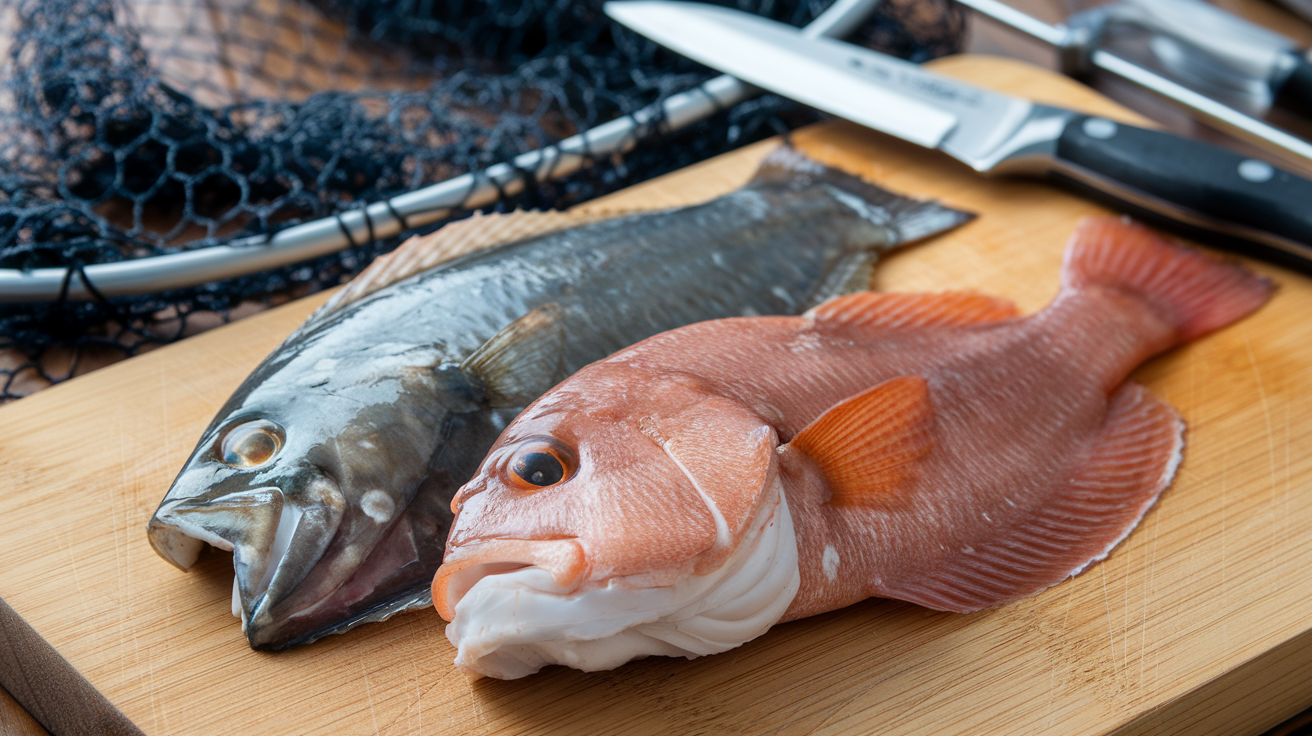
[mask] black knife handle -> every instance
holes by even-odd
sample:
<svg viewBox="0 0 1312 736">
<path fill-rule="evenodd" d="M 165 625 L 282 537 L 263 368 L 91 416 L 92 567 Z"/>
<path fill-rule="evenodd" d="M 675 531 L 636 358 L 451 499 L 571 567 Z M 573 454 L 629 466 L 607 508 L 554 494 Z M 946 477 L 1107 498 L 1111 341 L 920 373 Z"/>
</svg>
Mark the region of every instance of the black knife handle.
<svg viewBox="0 0 1312 736">
<path fill-rule="evenodd" d="M 1287 110 L 1305 118 L 1312 119 L 1312 63 L 1302 56 L 1291 52 L 1289 56 L 1292 62 L 1292 68 L 1288 75 L 1273 89 L 1274 95 L 1273 104 L 1277 107 Z"/>
<path fill-rule="evenodd" d="M 1262 161 L 1198 141 L 1089 116 L 1074 115 L 1065 126 L 1056 144 L 1057 171 L 1109 195 L 1138 213 L 1145 210 L 1176 223 L 1186 223 L 1188 234 L 1221 232 L 1224 244 L 1247 254 L 1270 258 L 1268 248 L 1250 248 L 1252 241 L 1284 251 L 1306 269 L 1312 262 L 1312 182 Z"/>
</svg>

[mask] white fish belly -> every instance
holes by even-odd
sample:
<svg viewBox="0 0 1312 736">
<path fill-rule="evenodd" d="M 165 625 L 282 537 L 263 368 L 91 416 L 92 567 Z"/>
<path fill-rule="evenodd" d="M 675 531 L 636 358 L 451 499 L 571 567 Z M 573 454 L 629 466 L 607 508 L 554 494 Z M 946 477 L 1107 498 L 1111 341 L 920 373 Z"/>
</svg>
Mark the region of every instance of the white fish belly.
<svg viewBox="0 0 1312 736">
<path fill-rule="evenodd" d="M 454 620 L 446 627 L 447 638 L 459 649 L 455 663 L 465 673 L 508 679 L 524 677 L 550 664 L 560 664 L 586 671 L 608 670 L 637 658 L 655 655 L 693 658 L 730 650 L 764 633 L 781 618 L 793 600 L 800 585 L 796 537 L 782 486 L 778 480 L 765 496 L 740 546 L 719 569 L 706 575 L 690 576 L 669 587 L 631 588 L 619 580 L 585 584 L 582 589 L 566 590 L 556 585 L 550 573 L 538 567 L 528 567 L 480 578 L 455 606 Z"/>
</svg>

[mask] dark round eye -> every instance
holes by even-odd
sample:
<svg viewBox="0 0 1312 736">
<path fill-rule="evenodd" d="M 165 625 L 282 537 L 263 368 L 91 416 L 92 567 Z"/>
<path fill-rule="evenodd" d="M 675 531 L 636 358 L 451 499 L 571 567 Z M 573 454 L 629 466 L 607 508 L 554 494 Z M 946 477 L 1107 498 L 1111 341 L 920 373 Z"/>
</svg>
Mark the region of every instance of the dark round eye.
<svg viewBox="0 0 1312 736">
<path fill-rule="evenodd" d="M 522 479 L 535 486 L 543 487 L 555 484 L 563 478 L 565 472 L 562 463 L 553 455 L 543 452 L 534 452 L 519 458 L 515 461 L 513 471 Z"/>
<path fill-rule="evenodd" d="M 569 447 L 555 438 L 547 437 L 535 437 L 525 441 L 515 454 L 510 465 L 514 478 L 524 489 L 537 489 L 554 485 L 572 476 L 577 464 L 574 453 Z"/>
<path fill-rule="evenodd" d="M 224 464 L 234 467 L 257 467 L 270 461 L 281 449 L 283 441 L 283 431 L 278 425 L 268 420 L 258 419 L 239 424 L 229 429 L 223 436 L 220 444 L 219 457 Z"/>
</svg>

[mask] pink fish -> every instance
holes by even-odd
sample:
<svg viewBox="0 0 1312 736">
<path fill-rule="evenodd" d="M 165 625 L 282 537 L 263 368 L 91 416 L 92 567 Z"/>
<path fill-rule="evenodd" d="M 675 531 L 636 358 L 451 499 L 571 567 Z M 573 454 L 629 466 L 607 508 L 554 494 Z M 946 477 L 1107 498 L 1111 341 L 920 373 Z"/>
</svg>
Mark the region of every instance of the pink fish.
<svg viewBox="0 0 1312 736">
<path fill-rule="evenodd" d="M 503 678 L 523 677 L 550 663 L 597 671 L 648 655 L 695 657 L 734 648 L 781 622 L 840 608 L 869 597 L 900 599 L 943 611 L 971 612 L 1036 593 L 1088 568 L 1124 539 L 1170 482 L 1181 459 L 1184 424 L 1174 409 L 1126 378 L 1145 359 L 1234 322 L 1268 301 L 1274 286 L 1238 267 L 1168 243 L 1145 228 L 1109 217 L 1083 220 L 1068 245 L 1059 296 L 1044 311 L 1023 319 L 1006 300 L 971 294 L 854 294 L 829 301 L 803 316 L 719 319 L 660 334 L 585 368 L 540 398 L 508 426 L 472 481 L 459 491 L 444 563 L 434 579 L 433 597 L 464 671 Z"/>
</svg>

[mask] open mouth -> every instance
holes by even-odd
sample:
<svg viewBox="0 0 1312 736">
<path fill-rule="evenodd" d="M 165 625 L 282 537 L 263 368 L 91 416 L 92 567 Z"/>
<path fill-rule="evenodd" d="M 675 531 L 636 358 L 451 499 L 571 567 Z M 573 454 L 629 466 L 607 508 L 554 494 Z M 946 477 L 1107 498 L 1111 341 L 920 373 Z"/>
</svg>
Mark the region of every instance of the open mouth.
<svg viewBox="0 0 1312 736">
<path fill-rule="evenodd" d="M 304 513 L 297 505 L 285 503 L 282 492 L 275 486 L 226 495 L 216 500 L 187 499 L 160 509 L 152 519 L 148 531 L 150 541 L 160 555 L 185 571 L 194 565 L 205 545 L 232 552 L 234 556 L 233 614 L 242 619 L 244 631 L 251 615 L 264 604 L 265 595 L 286 557 Z"/>
<path fill-rule="evenodd" d="M 250 601 L 249 609 L 245 606 L 241 590 L 241 575 L 235 573 L 233 587 L 233 615 L 241 619 L 243 632 L 247 631 L 250 617 L 271 606 L 266 605 L 266 595 L 271 583 L 285 559 L 292 540 L 303 515 L 302 511 L 294 505 L 284 505 L 280 514 L 274 538 L 265 558 L 263 573 L 258 580 L 248 587 L 246 599 Z"/>
<path fill-rule="evenodd" d="M 274 607 L 281 605 L 315 568 L 337 531 L 345 506 L 339 489 L 327 479 L 314 478 L 298 492 L 296 502 L 289 502 L 278 487 L 265 487 L 238 491 L 211 498 L 195 497 L 164 503 L 151 520 L 147 534 L 157 553 L 184 570 L 193 566 L 205 544 L 233 552 L 234 578 L 232 609 L 254 647 L 276 644 L 283 622 L 274 616 Z M 322 598 L 332 593 L 335 585 L 315 597 Z"/>
<path fill-rule="evenodd" d="M 509 679 L 527 676 L 552 663 L 589 671 L 611 669 L 631 660 L 652 655 L 694 657 L 726 651 L 762 634 L 785 614 L 800 586 L 796 540 L 782 487 L 777 483 L 771 498 L 763 504 L 734 552 L 720 568 L 704 575 L 687 575 L 664 587 L 641 587 L 623 579 L 594 581 L 584 579 L 585 565 L 575 574 L 560 564 L 570 545 L 583 553 L 578 541 L 540 542 L 493 540 L 453 549 L 434 582 L 434 601 L 448 622 L 447 637 L 457 648 L 456 666 L 467 673 Z"/>
<path fill-rule="evenodd" d="M 456 606 L 474 586 L 487 577 L 506 574 L 525 568 L 533 567 L 548 575 L 559 590 L 571 590 L 581 583 L 587 572 L 586 557 L 580 544 L 573 539 L 537 540 L 509 539 L 495 539 L 449 549 L 446 560 L 436 573 L 433 585 L 433 601 L 439 613 L 450 622 L 454 619 Z"/>
<path fill-rule="evenodd" d="M 530 563 L 518 562 L 487 562 L 473 565 L 450 574 L 446 580 L 442 600 L 452 602 L 448 605 L 454 617 L 454 608 L 473 586 L 484 578 L 489 576 L 507 573 L 531 567 Z"/>
<path fill-rule="evenodd" d="M 258 530 L 272 527 L 284 506 L 282 492 L 275 486 L 226 495 L 216 500 L 188 498 L 162 505 L 152 518 L 148 527 L 148 537 L 157 554 L 184 571 L 192 567 L 206 544 L 227 551 L 234 551 L 238 545 L 259 544 Z"/>
</svg>

